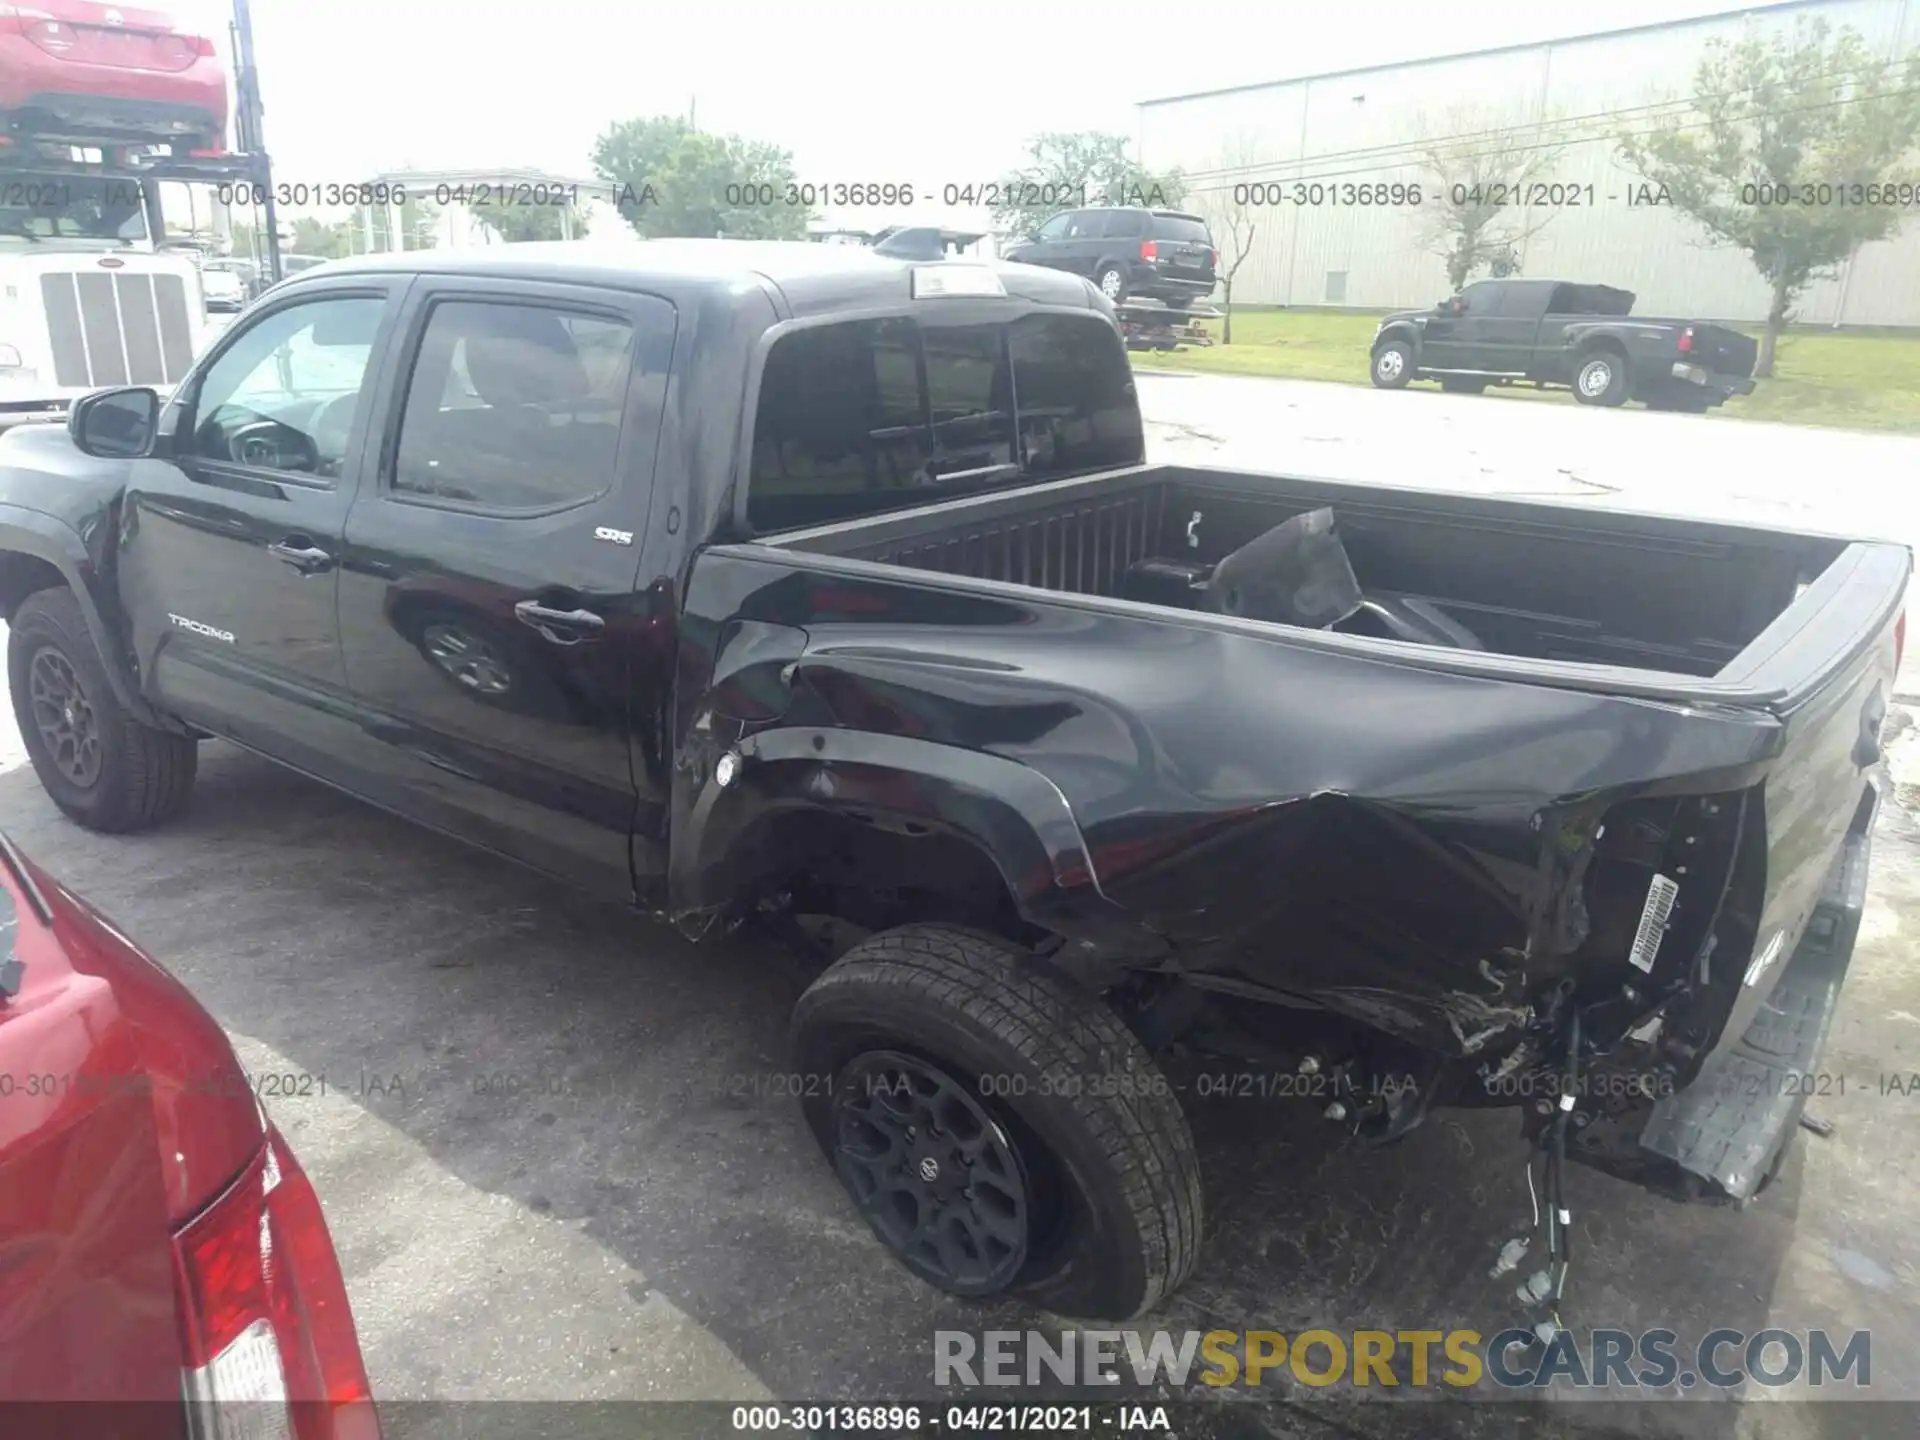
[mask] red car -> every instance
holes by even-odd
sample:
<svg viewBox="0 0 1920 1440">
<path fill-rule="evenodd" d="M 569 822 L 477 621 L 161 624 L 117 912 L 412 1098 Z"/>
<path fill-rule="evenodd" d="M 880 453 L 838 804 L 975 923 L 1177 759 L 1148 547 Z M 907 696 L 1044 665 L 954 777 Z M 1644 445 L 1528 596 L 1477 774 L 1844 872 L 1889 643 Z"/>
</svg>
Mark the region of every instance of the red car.
<svg viewBox="0 0 1920 1440">
<path fill-rule="evenodd" d="M 171 141 L 185 150 L 223 151 L 229 104 L 226 72 L 210 37 L 181 32 L 164 13 L 81 0 L 41 0 L 29 5 L 0 4 L 0 130 L 7 134 L 92 140 Z"/>
<path fill-rule="evenodd" d="M 335 1252 L 313 1186 L 261 1107 L 220 1026 L 175 979 L 83 901 L 25 859 L 0 835 L 0 1408 L 9 1434 L 272 1435 L 308 1440 L 376 1440 L 380 1432 Z"/>
</svg>

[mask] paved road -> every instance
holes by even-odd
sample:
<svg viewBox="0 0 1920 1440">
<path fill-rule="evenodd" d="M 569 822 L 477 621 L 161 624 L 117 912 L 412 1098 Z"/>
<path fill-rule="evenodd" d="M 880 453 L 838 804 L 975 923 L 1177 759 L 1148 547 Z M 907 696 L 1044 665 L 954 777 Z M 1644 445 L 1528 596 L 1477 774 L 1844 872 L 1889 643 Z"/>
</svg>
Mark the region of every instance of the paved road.
<svg viewBox="0 0 1920 1440">
<path fill-rule="evenodd" d="M 753 1078 L 781 1071 L 785 1014 L 801 980 L 781 956 L 752 944 L 691 947 L 658 927 L 409 826 L 224 746 L 208 745 L 191 814 L 166 832 L 124 841 L 82 833 L 52 810 L 0 721 L 0 824 L 173 966 L 226 1024 L 255 1074 L 288 1074 L 299 1093 L 270 1102 L 325 1197 L 378 1393 L 393 1400 L 929 1396 L 933 1331 L 1018 1327 L 1035 1320 L 1013 1304 L 966 1305 L 932 1293 L 888 1260 L 850 1214 L 787 1099 L 754 1093 Z M 1883 816 L 1870 910 L 1827 1066 L 1852 1084 L 1816 1106 L 1839 1130 L 1803 1144 L 1782 1181 L 1747 1215 L 1670 1206 L 1585 1171 L 1570 1178 L 1579 1249 L 1576 1324 L 1873 1329 L 1876 1390 L 1920 1397 L 1920 1249 L 1909 1217 L 1920 1183 L 1920 1099 L 1878 1095 L 1877 1075 L 1920 1071 L 1920 952 L 1904 917 L 1920 912 L 1920 791 L 1903 785 Z M 1920 475 L 1920 441 L 1290 382 L 1150 376 L 1141 381 L 1156 455 L 1383 479 L 1920 535 L 1900 485 Z M 1305 1112 L 1208 1111 L 1196 1117 L 1212 1199 L 1212 1236 L 1200 1274 L 1151 1324 L 1180 1328 L 1503 1327 L 1514 1311 L 1488 1264 L 1529 1215 L 1521 1149 L 1510 1117 L 1440 1119 L 1391 1152 L 1353 1154 Z M 1894 1412 L 1763 1406 L 1764 1428 L 1723 1405 L 1671 1404 L 1633 1425 L 1666 1433 L 1855 1436 L 1899 1424 Z M 1459 1406 L 1343 1406 L 1322 1400 L 1284 1423 L 1301 1434 L 1474 1431 L 1487 1422 Z M 1904 711 L 1896 774 L 1917 741 Z"/>
</svg>

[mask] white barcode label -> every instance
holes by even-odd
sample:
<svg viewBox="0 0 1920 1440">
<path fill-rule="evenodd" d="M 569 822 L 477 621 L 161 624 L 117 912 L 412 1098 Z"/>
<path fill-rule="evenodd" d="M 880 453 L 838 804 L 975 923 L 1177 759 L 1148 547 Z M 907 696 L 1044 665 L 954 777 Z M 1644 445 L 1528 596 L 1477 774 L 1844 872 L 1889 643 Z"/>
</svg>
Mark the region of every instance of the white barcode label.
<svg viewBox="0 0 1920 1440">
<path fill-rule="evenodd" d="M 1645 973 L 1652 971 L 1679 889 L 1677 883 L 1666 876 L 1656 874 L 1652 879 L 1647 897 L 1630 952 L 1630 962 Z"/>
</svg>

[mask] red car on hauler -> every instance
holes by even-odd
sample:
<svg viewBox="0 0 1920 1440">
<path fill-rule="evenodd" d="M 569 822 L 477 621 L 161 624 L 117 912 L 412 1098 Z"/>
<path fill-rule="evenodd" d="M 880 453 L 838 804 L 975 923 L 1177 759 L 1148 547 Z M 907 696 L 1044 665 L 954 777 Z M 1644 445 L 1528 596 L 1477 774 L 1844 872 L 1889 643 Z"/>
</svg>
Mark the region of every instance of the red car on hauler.
<svg viewBox="0 0 1920 1440">
<path fill-rule="evenodd" d="M 335 1252 L 314 1189 L 263 1110 L 220 1027 L 178 982 L 79 897 L 29 863 L 0 835 L 0 1433 L 15 1436 L 278 1437 L 296 1440 L 377 1440 L 380 1430 Z"/>
<path fill-rule="evenodd" d="M 0 134 L 175 143 L 176 151 L 223 151 L 229 108 L 226 72 L 211 38 L 179 30 L 163 12 L 80 0 L 40 0 L 30 4 L 0 3 Z"/>
</svg>

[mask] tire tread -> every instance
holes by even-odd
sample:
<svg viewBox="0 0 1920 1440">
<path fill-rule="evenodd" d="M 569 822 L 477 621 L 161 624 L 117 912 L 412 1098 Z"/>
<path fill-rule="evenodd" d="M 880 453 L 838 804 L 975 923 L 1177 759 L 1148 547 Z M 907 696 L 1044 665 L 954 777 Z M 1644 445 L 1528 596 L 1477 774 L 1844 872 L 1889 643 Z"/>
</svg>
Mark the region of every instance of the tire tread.
<svg viewBox="0 0 1920 1440">
<path fill-rule="evenodd" d="M 820 976 L 796 1007 L 795 1028 L 804 1024 L 810 1006 L 848 987 L 896 990 L 901 1004 L 933 1008 L 960 1017 L 1059 1083 L 1054 1089 L 1104 1154 L 1139 1237 L 1145 1265 L 1145 1288 L 1126 1319 L 1156 1305 L 1182 1283 L 1197 1262 L 1203 1231 L 1203 1197 L 1198 1154 L 1189 1126 L 1172 1091 L 1151 1084 L 1159 1069 L 1146 1049 L 1105 1003 L 995 937 L 940 925 L 909 925 L 863 940 Z M 1090 1094 L 1071 1084 L 1071 1076 L 1138 1072 L 1146 1083 L 1133 1092 Z"/>
<path fill-rule="evenodd" d="M 107 833 L 127 833 L 151 828 L 177 815 L 186 805 L 197 771 L 198 745 L 191 737 L 157 729 L 136 719 L 120 704 L 76 597 L 68 588 L 53 588 L 30 595 L 16 610 L 10 629 L 13 645 L 37 632 L 55 644 L 73 664 L 89 694 L 102 727 L 103 748 L 118 752 L 122 771 L 118 788 L 101 792 L 99 805 L 80 809 L 64 801 L 51 785 L 45 788 L 63 811 L 87 828 Z M 15 705 L 25 731 L 24 702 L 16 692 Z"/>
</svg>

